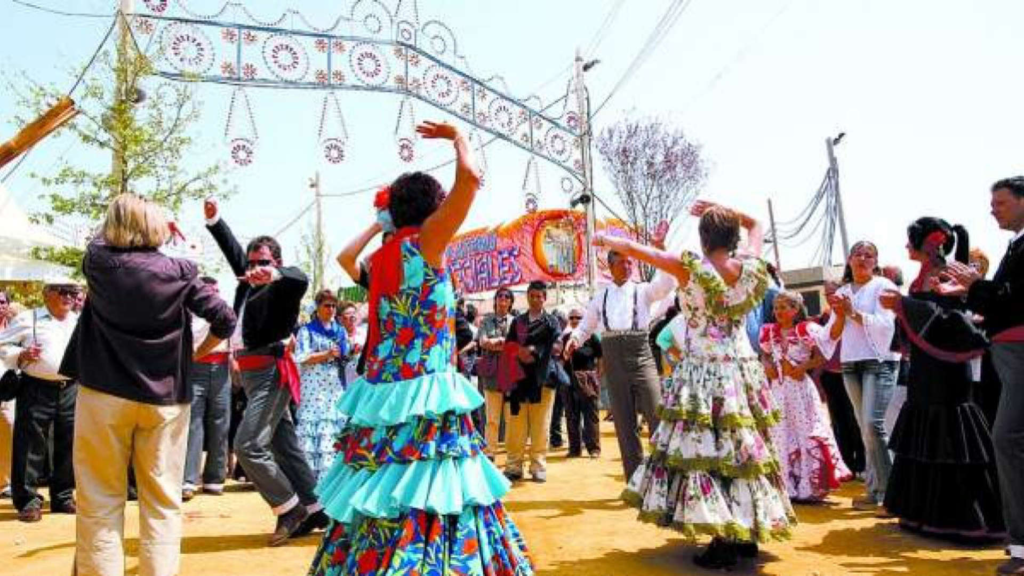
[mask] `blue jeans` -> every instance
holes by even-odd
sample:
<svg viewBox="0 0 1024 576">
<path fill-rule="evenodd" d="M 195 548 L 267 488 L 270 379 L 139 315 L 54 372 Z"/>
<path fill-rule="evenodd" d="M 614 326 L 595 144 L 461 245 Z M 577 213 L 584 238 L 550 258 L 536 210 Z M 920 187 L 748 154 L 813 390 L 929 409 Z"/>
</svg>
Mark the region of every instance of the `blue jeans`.
<svg viewBox="0 0 1024 576">
<path fill-rule="evenodd" d="M 885 414 L 893 394 L 896 383 L 898 361 L 885 361 L 867 360 L 846 363 L 842 364 L 844 384 L 852 404 L 860 430 L 865 450 L 867 495 L 879 503 L 883 502 L 893 460 L 888 450 L 888 437 L 884 425 Z"/>
<path fill-rule="evenodd" d="M 202 473 L 202 485 L 213 488 L 222 487 L 225 481 L 228 453 L 228 433 L 230 421 L 230 410 L 231 390 L 227 362 L 220 364 L 193 363 L 190 378 L 193 391 L 185 467 L 184 484 L 193 489 L 200 486 L 200 465 L 205 444 L 207 457 Z"/>
</svg>

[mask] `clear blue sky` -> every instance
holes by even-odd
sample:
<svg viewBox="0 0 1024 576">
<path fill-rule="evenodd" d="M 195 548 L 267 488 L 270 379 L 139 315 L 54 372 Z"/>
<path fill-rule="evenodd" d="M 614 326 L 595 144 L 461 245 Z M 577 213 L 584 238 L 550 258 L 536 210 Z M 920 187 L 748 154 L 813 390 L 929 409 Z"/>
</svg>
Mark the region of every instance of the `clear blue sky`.
<svg viewBox="0 0 1024 576">
<path fill-rule="evenodd" d="M 824 2 L 812 0 L 695 0 L 650 58 L 595 119 L 597 130 L 626 114 L 657 115 L 683 126 L 702 145 L 711 169 L 705 196 L 766 217 L 765 198 L 773 197 L 780 220 L 796 215 L 816 188 L 826 167 L 824 139 L 842 130 L 848 134 L 838 151 L 851 238 L 873 238 L 881 247 L 883 262 L 905 263 L 905 225 L 916 216 L 935 215 L 968 225 L 976 242 L 998 261 L 1009 235 L 997 231 L 987 209 L 989 185 L 997 178 L 1024 172 L 1024 116 L 1022 112 L 1024 48 L 1017 29 L 1024 18 L 1024 3 L 1012 0 L 969 3 L 946 0 L 855 0 Z M 326 192 L 341 192 L 388 180 L 409 167 L 397 159 L 392 138 L 400 99 L 393 95 L 339 93 L 352 143 L 347 161 L 337 167 L 321 161 L 316 139 L 321 93 L 249 90 L 261 138 L 256 163 L 227 176 L 240 192 L 224 205 L 227 216 L 242 235 L 276 231 L 311 199 L 306 180 L 319 169 Z M 528 93 L 539 87 L 546 101 L 559 97 L 577 47 L 588 47 L 616 0 L 517 0 L 422 0 L 420 19 L 440 18 L 453 29 L 474 70 L 481 75 L 502 74 L 515 94 Z M 108 25 L 107 21 L 57 17 L 0 0 L 0 66 L 6 71 L 24 70 L 40 81 L 68 81 L 64 70 L 87 59 Z M 627 0 L 593 56 L 603 61 L 587 75 L 593 100 L 599 103 L 617 82 L 665 10 L 670 0 Z M 467 226 L 495 224 L 521 212 L 526 154 L 497 143 L 486 150 L 489 185 L 473 209 Z M 84 154 L 82 146 L 58 137 L 41 145 L 7 185 L 21 204 L 32 210 L 45 192 L 28 172 L 51 170 L 58 156 Z M 205 113 L 197 130 L 199 158 L 226 158 L 222 135 L 230 91 L 221 86 L 200 88 Z M 334 251 L 370 219 L 371 195 L 326 201 L 329 240 Z M 286 7 L 297 7 L 312 20 L 328 23 L 352 3 L 263 0 L 245 3 L 262 18 L 275 19 Z M 542 207 L 565 207 L 558 168 L 542 164 Z M 39 4 L 86 12 L 109 12 L 115 4 L 109 0 L 36 0 Z M 450 159 L 449 147 L 428 143 L 419 146 L 419 167 Z M 672 236 L 678 246 L 694 244 L 693 223 L 683 217 Z M 786 269 L 806 264 L 811 247 L 782 250 Z M 287 254 L 294 254 L 309 219 L 282 235 Z M 200 230 L 199 206 L 191 206 L 181 216 L 187 229 Z M 614 199 L 598 160 L 596 167 L 599 194 Z M 0 91 L 1 117 L 10 119 L 14 96 Z M 418 119 L 445 118 L 419 102 L 414 108 Z M 222 2 L 187 1 L 195 11 L 214 11 Z M 0 123 L 0 138 L 7 138 L 16 127 Z M 437 174 L 450 183 L 450 168 Z M 328 277 L 341 275 L 333 263 Z"/>
</svg>

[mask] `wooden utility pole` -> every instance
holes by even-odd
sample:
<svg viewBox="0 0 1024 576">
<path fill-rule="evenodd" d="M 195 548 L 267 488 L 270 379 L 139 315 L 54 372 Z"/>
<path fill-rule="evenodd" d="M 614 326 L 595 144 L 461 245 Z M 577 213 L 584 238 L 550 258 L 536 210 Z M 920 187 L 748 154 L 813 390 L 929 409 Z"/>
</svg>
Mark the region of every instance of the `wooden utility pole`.
<svg viewBox="0 0 1024 576">
<path fill-rule="evenodd" d="M 772 200 L 770 197 L 767 201 L 769 214 L 771 237 L 772 235 L 772 244 L 776 270 L 781 274 L 782 270 L 779 252 L 779 237 L 776 227 Z"/>
<path fill-rule="evenodd" d="M 844 259 L 848 257 L 850 248 L 849 243 L 842 201 L 840 192 L 838 163 L 834 151 L 834 146 L 839 144 L 846 133 L 841 133 L 834 138 L 830 137 L 826 139 L 826 145 L 836 200 L 837 214 L 840 228 Z M 829 263 L 831 263 L 831 253 L 829 256 Z"/>
<path fill-rule="evenodd" d="M 130 108 L 133 97 L 133 79 L 130 73 L 131 43 L 131 33 L 127 16 L 134 12 L 134 0 L 119 0 L 118 27 L 118 34 L 114 75 L 116 84 L 114 94 L 115 103 L 105 121 L 110 124 L 106 127 L 110 133 L 113 146 L 112 163 L 112 176 L 111 197 L 128 191 L 125 175 L 123 132 L 121 128 L 125 122 L 123 115 L 132 113 Z"/>
</svg>

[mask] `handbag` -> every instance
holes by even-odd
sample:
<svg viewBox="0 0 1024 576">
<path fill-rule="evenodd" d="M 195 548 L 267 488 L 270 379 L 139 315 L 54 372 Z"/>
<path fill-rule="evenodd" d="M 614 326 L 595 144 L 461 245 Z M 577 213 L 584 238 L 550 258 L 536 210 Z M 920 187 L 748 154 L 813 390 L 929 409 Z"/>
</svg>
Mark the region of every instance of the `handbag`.
<svg viewBox="0 0 1024 576">
<path fill-rule="evenodd" d="M 526 375 L 518 359 L 518 354 L 521 347 L 520 342 L 524 342 L 527 337 L 527 324 L 520 317 L 513 321 L 516 332 L 516 341 L 506 341 L 498 361 L 496 377 L 498 390 L 506 394 L 514 390 L 520 380 L 524 379 Z"/>
<path fill-rule="evenodd" d="M 22 386 L 22 379 L 19 373 L 14 370 L 6 370 L 0 377 L 0 402 L 6 402 L 16 399 Z"/>
<path fill-rule="evenodd" d="M 554 388 L 568 387 L 571 383 L 568 374 L 560 361 L 556 358 L 552 358 L 549 363 L 548 380 L 549 387 Z"/>
<path fill-rule="evenodd" d="M 480 377 L 489 379 L 494 378 L 497 376 L 500 354 L 496 354 L 488 351 L 483 353 L 478 359 L 475 365 L 476 374 Z"/>
</svg>

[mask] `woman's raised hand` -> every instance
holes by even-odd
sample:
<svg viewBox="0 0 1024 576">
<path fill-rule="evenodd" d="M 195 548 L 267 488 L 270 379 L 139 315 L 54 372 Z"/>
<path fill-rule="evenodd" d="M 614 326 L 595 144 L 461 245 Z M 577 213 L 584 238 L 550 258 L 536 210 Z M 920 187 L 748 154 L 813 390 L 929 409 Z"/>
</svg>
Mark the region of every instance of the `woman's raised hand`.
<svg viewBox="0 0 1024 576">
<path fill-rule="evenodd" d="M 700 217 L 709 209 L 718 205 L 717 203 L 712 202 L 704 200 L 697 200 L 690 208 L 690 214 L 696 217 Z"/>
<path fill-rule="evenodd" d="M 424 138 L 431 139 L 439 139 L 454 140 L 458 137 L 459 133 L 458 129 L 453 125 L 444 122 L 438 123 L 428 121 L 424 121 L 416 127 L 416 132 Z"/>
</svg>

